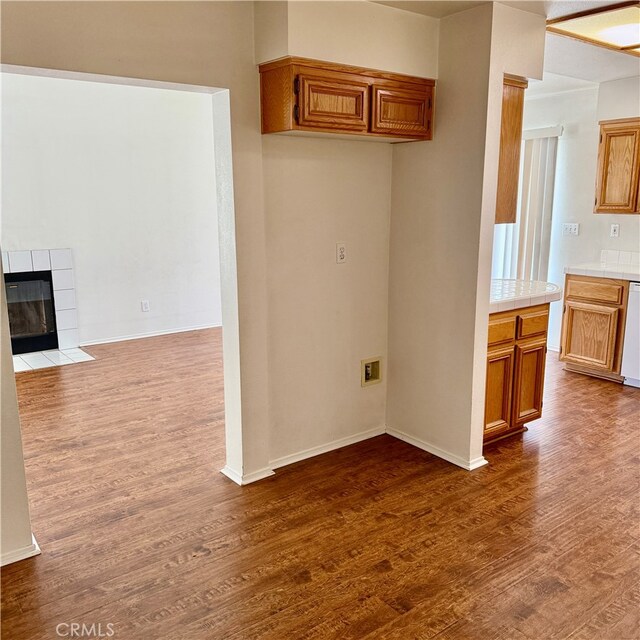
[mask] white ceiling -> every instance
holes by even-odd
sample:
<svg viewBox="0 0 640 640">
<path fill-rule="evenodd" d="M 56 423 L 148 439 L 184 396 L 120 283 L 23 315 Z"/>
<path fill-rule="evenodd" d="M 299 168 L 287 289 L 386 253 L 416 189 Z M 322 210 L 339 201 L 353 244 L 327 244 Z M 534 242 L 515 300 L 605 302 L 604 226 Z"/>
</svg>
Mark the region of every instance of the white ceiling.
<svg viewBox="0 0 640 640">
<path fill-rule="evenodd" d="M 568 37 L 547 33 L 546 39 L 544 72 L 597 83 L 640 75 L 640 58 L 627 54 L 588 44 Z M 600 7 L 618 4 L 620 0 L 503 0 L 501 4 L 545 16 L 550 19 Z M 377 3 L 420 14 L 440 18 L 488 3 L 480 0 L 377 0 Z"/>
<path fill-rule="evenodd" d="M 598 88 L 598 83 L 588 81 L 552 73 L 544 71 L 544 76 L 542 81 L 536 80 L 530 80 L 525 95 L 527 99 L 535 98 L 549 95 L 586 89 Z"/>
<path fill-rule="evenodd" d="M 578 12 L 610 5 L 618 4 L 620 0 L 501 0 L 501 3 L 521 10 L 546 16 L 548 20 Z M 487 4 L 487 0 L 375 0 L 377 3 L 428 16 L 440 18 L 469 9 L 482 4 Z"/>
<path fill-rule="evenodd" d="M 568 37 L 546 33 L 544 71 L 567 76 L 597 83 L 640 75 L 640 58 L 627 54 L 592 45 Z"/>
</svg>

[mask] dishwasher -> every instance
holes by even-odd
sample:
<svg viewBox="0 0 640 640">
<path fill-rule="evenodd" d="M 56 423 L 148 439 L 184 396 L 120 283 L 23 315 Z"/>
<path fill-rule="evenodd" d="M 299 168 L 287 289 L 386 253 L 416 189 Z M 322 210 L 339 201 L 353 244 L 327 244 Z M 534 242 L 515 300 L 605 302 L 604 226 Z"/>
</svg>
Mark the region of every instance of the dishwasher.
<svg viewBox="0 0 640 640">
<path fill-rule="evenodd" d="M 623 383 L 629 385 L 636 387 L 640 387 L 640 282 L 630 282 L 627 313 L 621 371 L 621 375 L 625 378 Z"/>
</svg>

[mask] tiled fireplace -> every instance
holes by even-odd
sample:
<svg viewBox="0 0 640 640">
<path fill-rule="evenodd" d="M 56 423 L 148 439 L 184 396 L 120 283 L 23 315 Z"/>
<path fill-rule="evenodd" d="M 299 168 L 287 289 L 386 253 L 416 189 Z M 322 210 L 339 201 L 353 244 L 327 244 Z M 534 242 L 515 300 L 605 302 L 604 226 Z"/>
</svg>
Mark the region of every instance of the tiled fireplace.
<svg viewBox="0 0 640 640">
<path fill-rule="evenodd" d="M 48 350 L 57 348 L 64 350 L 78 347 L 78 331 L 75 286 L 71 249 L 52 249 L 51 250 L 15 251 L 3 252 L 2 257 L 12 337 L 13 354 Z"/>
</svg>

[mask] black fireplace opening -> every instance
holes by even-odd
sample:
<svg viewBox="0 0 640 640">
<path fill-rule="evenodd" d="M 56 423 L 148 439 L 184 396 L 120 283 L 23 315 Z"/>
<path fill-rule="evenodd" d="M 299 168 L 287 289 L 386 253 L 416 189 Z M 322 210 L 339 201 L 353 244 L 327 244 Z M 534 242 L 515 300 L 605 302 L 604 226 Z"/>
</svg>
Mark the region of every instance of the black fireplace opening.
<svg viewBox="0 0 640 640">
<path fill-rule="evenodd" d="M 4 275 L 7 300 L 12 349 L 13 355 L 58 348 L 58 341 L 55 318 L 54 296 L 51 271 L 33 271 L 35 272 L 9 273 Z"/>
</svg>

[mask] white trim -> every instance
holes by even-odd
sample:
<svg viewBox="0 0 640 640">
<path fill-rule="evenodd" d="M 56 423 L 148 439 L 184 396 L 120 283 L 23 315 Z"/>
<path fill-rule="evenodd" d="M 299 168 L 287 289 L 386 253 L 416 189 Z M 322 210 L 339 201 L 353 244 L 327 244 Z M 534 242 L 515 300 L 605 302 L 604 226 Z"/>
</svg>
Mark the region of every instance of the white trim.
<svg viewBox="0 0 640 640">
<path fill-rule="evenodd" d="M 1 554 L 0 559 L 0 566 L 4 566 L 9 564 L 41 554 L 41 550 L 35 538 L 32 533 L 32 543 L 28 546 Z"/>
<path fill-rule="evenodd" d="M 279 458 L 270 461 L 270 466 L 274 469 L 279 468 L 319 455 L 384 434 L 386 432 L 384 426 L 362 432 L 321 445 Z"/>
<path fill-rule="evenodd" d="M 470 460 L 464 459 L 456 455 L 441 449 L 436 446 L 393 428 L 387 426 L 386 433 L 401 440 L 428 452 L 453 464 L 468 470 L 473 470 L 489 463 L 483 456 Z"/>
<path fill-rule="evenodd" d="M 96 341 L 84 342 L 80 342 L 79 347 L 113 343 L 132 340 L 159 336 L 177 333 L 187 332 L 212 328 L 218 328 L 222 326 L 221 324 L 207 324 L 203 325 L 199 325 L 174 329 L 170 329 L 152 332 L 128 335 L 105 339 Z"/>
<path fill-rule="evenodd" d="M 246 475 L 241 475 L 237 472 L 226 465 L 225 467 L 219 471 L 238 485 L 243 486 L 263 479 L 274 475 L 273 469 L 269 468 L 264 468 Z"/>
<path fill-rule="evenodd" d="M 560 126 L 542 128 L 527 130 L 523 131 L 522 135 L 522 139 L 525 140 L 552 137 L 561 137 L 563 133 L 563 126 L 559 125 Z"/>
<path fill-rule="evenodd" d="M 226 91 L 229 89 L 198 85 L 177 83 L 130 77 L 88 73 L 8 64 L 1 64 L 0 72 L 32 76 L 45 77 L 83 81 L 130 86 L 201 93 L 210 94 Z"/>
<path fill-rule="evenodd" d="M 547 350 L 550 351 L 557 353 L 561 352 L 560 351 L 560 347 L 558 345 L 554 345 L 548 344 L 547 346 Z"/>
</svg>

